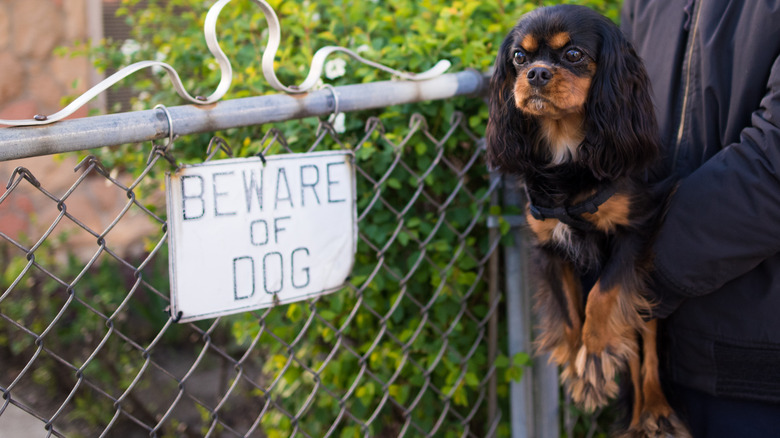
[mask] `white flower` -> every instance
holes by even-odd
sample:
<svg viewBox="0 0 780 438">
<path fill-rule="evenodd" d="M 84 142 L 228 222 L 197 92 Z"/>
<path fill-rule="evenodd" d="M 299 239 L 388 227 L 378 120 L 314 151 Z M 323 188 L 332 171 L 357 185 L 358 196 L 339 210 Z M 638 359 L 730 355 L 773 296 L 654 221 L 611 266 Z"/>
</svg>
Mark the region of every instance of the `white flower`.
<svg viewBox="0 0 780 438">
<path fill-rule="evenodd" d="M 371 47 L 369 45 L 365 44 L 363 44 L 356 48 L 356 53 L 360 54 L 362 53 L 371 51 Z"/>
<path fill-rule="evenodd" d="M 326 62 L 325 65 L 325 76 L 329 79 L 335 79 L 343 76 L 346 72 L 345 65 L 346 67 L 346 61 L 340 58 L 336 58 Z"/>
<path fill-rule="evenodd" d="M 120 52 L 126 57 L 124 58 L 129 58 L 141 49 L 141 44 L 136 41 L 132 39 L 126 39 L 120 48 Z"/>
<path fill-rule="evenodd" d="M 346 131 L 345 124 L 345 115 L 344 113 L 340 113 L 338 114 L 337 114 L 333 122 L 333 127 L 336 133 L 342 133 Z"/>
</svg>

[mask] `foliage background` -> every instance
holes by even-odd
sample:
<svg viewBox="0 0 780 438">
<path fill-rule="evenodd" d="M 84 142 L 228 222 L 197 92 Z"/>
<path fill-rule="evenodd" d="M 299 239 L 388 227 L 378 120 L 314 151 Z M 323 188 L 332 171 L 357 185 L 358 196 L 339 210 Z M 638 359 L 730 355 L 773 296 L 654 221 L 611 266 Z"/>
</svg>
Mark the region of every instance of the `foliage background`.
<svg viewBox="0 0 780 438">
<path fill-rule="evenodd" d="M 326 45 L 340 45 L 357 51 L 364 57 L 400 70 L 415 72 L 426 70 L 442 58 L 452 62 L 451 72 L 472 69 L 485 72 L 493 65 L 497 48 L 507 32 L 521 15 L 537 7 L 565 3 L 582 4 L 594 8 L 617 21 L 621 0 L 531 1 L 527 0 L 451 1 L 438 0 L 344 1 L 320 2 L 308 0 L 269 0 L 281 21 L 282 41 L 276 56 L 276 72 L 281 81 L 288 85 L 300 83 L 308 72 L 311 57 L 317 49 Z M 123 6 L 118 12 L 132 28 L 134 45 L 123 41 L 106 41 L 92 54 L 99 69 L 117 68 L 132 62 L 151 59 L 163 60 L 180 72 L 191 95 L 209 95 L 216 88 L 220 73 L 203 40 L 202 31 L 206 12 L 212 3 L 208 0 L 148 0 L 120 0 Z M 263 79 L 259 63 L 267 38 L 266 23 L 258 7 L 251 0 L 235 0 L 225 8 L 219 18 L 218 33 L 221 46 L 231 60 L 235 71 L 233 84 L 225 99 L 276 93 Z M 483 132 L 487 116 L 487 109 L 473 98 L 409 105 L 397 110 L 403 113 L 419 112 L 439 120 L 449 120 L 455 110 L 470 114 L 469 125 L 479 133 Z M 161 71 L 151 75 L 131 77 L 124 82 L 137 92 L 132 109 L 148 109 L 159 103 L 172 104 L 180 100 Z M 346 61 L 344 74 L 332 79 L 322 77 L 325 84 L 340 85 L 370 82 L 390 79 L 387 74 L 351 60 L 344 55 L 333 55 L 330 59 L 340 58 Z M 233 147 L 257 149 L 249 132 L 238 130 L 223 134 Z M 188 144 L 203 144 L 202 137 L 183 141 L 185 156 L 202 157 L 202 149 Z M 116 149 L 100 158 L 132 161 L 131 145 L 123 149 Z M 392 112 L 381 116 L 390 127 L 394 123 L 406 124 L 405 119 Z M 362 128 L 360 118 L 347 118 L 346 129 Z"/>
<path fill-rule="evenodd" d="M 485 72 L 492 66 L 498 46 L 517 19 L 531 9 L 564 1 L 489 0 L 485 1 L 406 0 L 334 1 L 330 2 L 269 0 L 281 19 L 282 41 L 276 60 L 278 78 L 287 85 L 300 83 L 307 74 L 312 54 L 323 45 L 339 45 L 358 51 L 364 57 L 403 71 L 418 72 L 429 68 L 442 58 L 452 61 L 452 72 L 470 69 Z M 85 43 L 79 51 L 89 53 L 99 70 L 115 69 L 143 59 L 163 60 L 178 70 L 191 95 L 210 95 L 219 81 L 219 71 L 202 38 L 203 21 L 212 1 L 193 0 L 122 0 L 121 14 L 133 30 L 133 41 L 105 41 L 96 49 Z M 268 31 L 261 11 L 249 0 L 234 0 L 222 11 L 218 26 L 219 42 L 234 66 L 234 83 L 225 99 L 276 93 L 265 82 L 259 64 Z M 397 141 L 408 131 L 411 114 L 423 113 L 431 132 L 445 132 L 454 113 L 464 113 L 470 129 L 483 136 L 488 110 L 479 98 L 459 98 L 390 108 L 386 110 L 346 115 L 340 138 L 346 148 L 352 147 L 363 137 L 365 120 L 373 115 L 381 119 L 387 140 Z M 182 104 L 162 72 L 152 72 L 127 78 L 122 84 L 136 91 L 132 104 L 134 110 L 148 109 L 157 104 L 174 105 Z M 108 315 L 123 298 L 108 291 L 123 289 L 120 284 L 129 274 L 116 275 L 123 268 L 106 263 L 79 286 L 96 294 Z M 126 145 L 92 152 L 107 166 L 136 174 L 145 167 L 149 145 Z M 293 305 L 265 316 L 265 326 L 275 327 L 270 338 L 292 340 L 311 311 L 305 304 Z M 473 280 L 474 260 L 464 256 L 454 267 L 451 300 L 436 302 L 438 317 L 445 322 L 460 310 L 454 305 Z M 216 133 L 225 139 L 237 156 L 253 155 L 270 145 L 261 140 L 267 127 L 251 127 Z M 429 249 L 437 263 L 408 286 L 428 290 L 440 286 L 439 270 L 457 245 L 457 236 L 445 235 Z M 230 318 L 227 331 L 211 335 L 232 344 L 238 352 L 259 332 L 256 313 Z M 337 55 L 329 59 L 344 59 L 344 72 L 322 80 L 335 86 L 391 79 L 386 74 Z M 489 366 L 481 350 L 467 366 L 471 373 L 454 389 L 455 401 L 467 404 L 476 396 L 481 379 Z M 105 353 L 116 360 L 95 365 L 91 375 L 106 382 L 116 381 L 117 369 L 138 369 L 126 348 L 108 346 Z M 322 377 L 336 392 L 346 389 L 352 381 L 341 378 L 355 373 L 360 364 L 350 355 L 337 355 Z M 176 141 L 176 159 L 181 162 L 201 162 L 211 134 L 187 136 Z M 275 125 L 290 143 L 312 144 L 319 120 L 311 119 Z M 306 427 L 314 437 L 329 427 L 329 420 L 340 408 L 331 401 L 318 399 L 311 408 Z M 59 334 L 64 345 L 75 344 L 90 330 L 102 337 L 102 323 L 83 312 L 73 315 L 72 331 Z M 361 225 L 365 234 L 380 246 L 397 224 L 395 216 L 378 212 Z M 345 301 L 349 295 L 337 294 L 319 302 L 317 312 L 337 328 L 349 313 Z M 509 358 L 501 355 L 497 362 L 500 392 L 505 404 L 508 381 L 521 377 L 525 357 Z M 393 160 L 395 151 L 377 145 L 359 150 L 356 158 L 379 172 Z M 373 278 L 369 290 L 388 303 L 372 303 L 378 309 L 387 307 L 397 292 L 398 280 L 385 273 Z M 314 358 L 325 354 L 333 336 L 325 325 L 307 335 L 305 351 Z M 139 303 L 140 327 L 160 327 L 165 318 L 143 307 L 159 309 L 161 298 L 152 296 L 147 302 Z M 92 425 L 105 424 L 113 413 L 90 409 L 89 398 L 76 400 L 83 409 L 71 417 Z M 430 231 L 432 216 L 420 211 L 415 218 L 408 217 L 408 235 L 398 241 L 419 239 Z M 284 345 L 262 337 L 270 345 L 263 371 L 272 375 L 285 365 Z M 287 416 L 271 414 L 261 426 L 268 436 L 288 436 L 293 426 Z M 363 244 L 358 253 L 353 283 L 365 280 L 377 256 Z M 293 369 L 284 376 L 289 389 L 289 405 L 293 410 L 307 397 L 306 391 L 294 391 L 302 371 Z M 57 306 L 46 309 L 21 308 L 9 311 L 25 315 L 31 327 L 44 325 Z M 580 0 L 567 3 L 585 4 L 617 20 L 620 0 Z M 452 174 L 436 171 L 426 183 L 444 194 L 457 183 Z M 422 383 L 413 375 L 404 375 L 392 395 L 402 401 Z M 441 380 L 443 386 L 455 384 L 459 358 L 444 357 Z M 350 335 L 358 346 L 373 341 L 373 335 L 363 335 L 376 321 L 367 316 Z M 374 396 L 382 388 L 366 383 L 355 392 L 368 413 Z M 415 179 L 403 174 L 387 181 L 398 194 L 414 189 Z M 400 264 L 414 255 L 405 244 L 391 246 L 386 257 Z M 436 151 L 411 144 L 419 169 L 425 169 Z M 341 428 L 341 436 L 378 435 L 381 421 L 367 432 L 354 425 Z M 425 333 L 413 346 L 424 359 L 427 347 L 437 343 L 435 333 Z M 0 346 L 20 353 L 31 343 L 0 337 Z M 148 275 L 167 282 L 164 253 Z M 377 362 L 398 360 L 390 345 L 377 348 Z M 424 402 L 414 414 L 417 421 L 428 424 L 435 419 Z M 152 175 L 138 191 L 150 193 L 159 189 L 161 175 Z M 486 252 L 484 236 L 476 235 L 468 242 L 477 254 Z M 3 287 L 12 282 L 19 268 L 12 263 L 4 268 Z M 181 329 L 163 340 L 173 346 L 190 334 Z M 487 311 L 483 297 L 471 299 L 475 314 L 484 315 Z M 63 379 L 45 369 L 39 372 L 41 381 Z M 468 222 L 469 206 L 465 206 L 464 217 L 452 219 L 455 224 Z M 138 338 L 154 338 L 153 330 L 138 330 Z M 460 139 L 455 138 L 447 151 L 455 154 Z M 176 436 L 179 425 L 173 424 L 164 433 Z M 508 424 L 502 423 L 498 435 L 508 436 Z M 81 270 L 72 260 L 62 269 Z M 159 205 L 151 204 L 146 207 L 162 215 Z M 358 191 L 369 196 L 372 188 L 365 186 Z M 279 152 L 280 144 L 272 144 L 269 153 Z M 359 199 L 359 209 L 367 204 L 369 197 Z M 475 185 L 486 185 L 484 172 Z M 42 298 L 55 292 L 41 288 Z M 399 308 L 400 316 L 415 309 Z M 382 413 L 392 422 L 393 412 Z"/>
</svg>

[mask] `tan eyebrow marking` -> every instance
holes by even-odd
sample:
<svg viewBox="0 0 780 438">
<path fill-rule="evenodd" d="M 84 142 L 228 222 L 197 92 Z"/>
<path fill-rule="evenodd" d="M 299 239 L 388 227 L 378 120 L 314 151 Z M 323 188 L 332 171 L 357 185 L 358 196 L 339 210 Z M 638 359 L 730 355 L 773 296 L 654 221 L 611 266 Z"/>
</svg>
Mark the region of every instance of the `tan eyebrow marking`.
<svg viewBox="0 0 780 438">
<path fill-rule="evenodd" d="M 568 32 L 560 32 L 553 35 L 549 40 L 549 45 L 552 49 L 557 50 L 561 49 L 570 42 L 570 36 Z"/>
<path fill-rule="evenodd" d="M 533 52 L 537 50 L 539 46 L 538 40 L 532 35 L 528 34 L 522 39 L 521 44 L 522 48 L 529 52 Z"/>
</svg>

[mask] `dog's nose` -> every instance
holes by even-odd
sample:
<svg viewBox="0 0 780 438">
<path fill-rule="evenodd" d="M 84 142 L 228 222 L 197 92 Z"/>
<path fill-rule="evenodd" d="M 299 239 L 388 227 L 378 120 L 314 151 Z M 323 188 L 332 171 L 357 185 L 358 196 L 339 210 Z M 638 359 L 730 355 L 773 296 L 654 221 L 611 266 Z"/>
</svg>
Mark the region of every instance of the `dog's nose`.
<svg viewBox="0 0 780 438">
<path fill-rule="evenodd" d="M 548 69 L 544 67 L 534 67 L 528 71 L 527 76 L 530 85 L 537 87 L 542 87 L 547 85 L 552 78 L 552 72 Z"/>
</svg>

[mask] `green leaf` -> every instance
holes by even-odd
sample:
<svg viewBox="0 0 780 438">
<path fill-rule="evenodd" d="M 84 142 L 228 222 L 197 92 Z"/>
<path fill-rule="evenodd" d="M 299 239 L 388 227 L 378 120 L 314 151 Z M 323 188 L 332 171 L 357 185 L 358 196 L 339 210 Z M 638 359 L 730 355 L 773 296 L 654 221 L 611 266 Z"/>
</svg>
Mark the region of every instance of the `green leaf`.
<svg viewBox="0 0 780 438">
<path fill-rule="evenodd" d="M 495 366 L 500 369 L 505 368 L 510 365 L 510 361 L 508 357 L 502 354 L 501 354 L 496 357 L 496 358 L 494 362 Z"/>
</svg>

